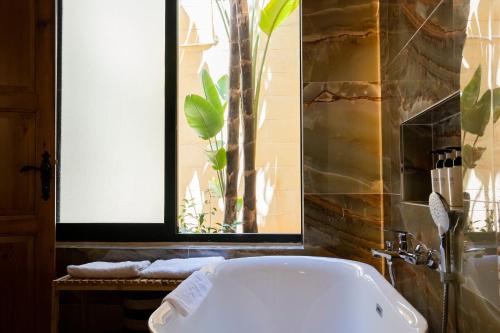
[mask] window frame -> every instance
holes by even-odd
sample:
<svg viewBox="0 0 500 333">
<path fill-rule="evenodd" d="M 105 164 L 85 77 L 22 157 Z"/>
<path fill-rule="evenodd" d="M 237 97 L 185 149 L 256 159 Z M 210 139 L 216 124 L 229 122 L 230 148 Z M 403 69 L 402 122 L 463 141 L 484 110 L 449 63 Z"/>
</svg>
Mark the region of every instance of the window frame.
<svg viewBox="0 0 500 333">
<path fill-rule="evenodd" d="M 165 36 L 173 36 L 173 38 L 166 38 L 165 45 L 165 146 L 164 217 L 164 223 L 74 223 L 60 222 L 59 206 L 60 184 L 60 162 L 56 167 L 56 241 L 61 242 L 198 242 L 203 243 L 207 242 L 256 243 L 302 243 L 303 237 L 304 203 L 301 199 L 301 234 L 245 234 L 241 233 L 211 234 L 183 234 L 178 232 L 177 217 L 178 213 L 177 200 L 177 117 L 177 90 L 178 68 L 177 64 L 178 42 L 177 26 L 178 22 L 178 1 L 165 1 Z M 57 56 L 57 111 L 56 129 L 57 161 L 60 161 L 61 123 L 61 65 L 63 0 L 57 0 L 57 27 L 56 32 L 57 48 L 56 52 Z M 302 104 L 300 110 L 301 137 L 300 150 L 301 193 L 303 194 L 303 161 Z M 300 64 L 300 71 L 302 74 L 302 58 Z M 301 11 L 301 6 L 299 6 L 299 16 Z M 172 155 L 176 158 L 166 158 Z M 300 79 L 302 87 L 302 76 Z"/>
</svg>

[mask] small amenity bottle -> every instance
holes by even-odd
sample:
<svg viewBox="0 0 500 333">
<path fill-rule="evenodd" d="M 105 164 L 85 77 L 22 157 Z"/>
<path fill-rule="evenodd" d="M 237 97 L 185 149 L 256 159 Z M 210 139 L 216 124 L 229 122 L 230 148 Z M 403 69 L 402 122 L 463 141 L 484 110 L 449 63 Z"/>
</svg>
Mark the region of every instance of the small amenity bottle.
<svg viewBox="0 0 500 333">
<path fill-rule="evenodd" d="M 449 202 L 451 209 L 455 209 L 459 208 L 463 206 L 463 201 L 462 178 L 462 170 L 461 147 L 448 147 L 455 152 L 455 157 L 451 167 L 447 167 L 448 184 Z"/>
</svg>

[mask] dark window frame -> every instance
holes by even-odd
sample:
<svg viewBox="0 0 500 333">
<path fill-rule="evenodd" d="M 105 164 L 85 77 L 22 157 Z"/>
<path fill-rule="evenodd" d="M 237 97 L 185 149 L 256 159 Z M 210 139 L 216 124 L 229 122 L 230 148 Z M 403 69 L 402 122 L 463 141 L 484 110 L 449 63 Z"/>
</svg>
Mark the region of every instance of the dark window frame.
<svg viewBox="0 0 500 333">
<path fill-rule="evenodd" d="M 256 243 L 301 243 L 303 239 L 303 199 L 301 203 L 301 234 L 182 234 L 178 232 L 177 217 L 177 158 L 165 158 L 165 190 L 164 223 L 60 223 L 59 207 L 60 183 L 60 171 L 61 161 L 60 157 L 61 127 L 61 65 L 63 0 L 58 0 L 57 16 L 58 20 L 57 29 L 57 150 L 56 189 L 56 240 L 60 242 L 213 242 Z M 177 49 L 178 45 L 177 36 L 177 1 L 165 1 L 165 36 L 172 36 L 176 38 L 166 38 L 165 49 L 165 156 L 177 156 Z M 303 194 L 303 181 L 301 176 L 301 190 Z M 302 111 L 300 121 L 302 125 Z M 300 152 L 302 152 L 302 139 Z M 301 173 L 303 168 L 301 160 Z"/>
</svg>

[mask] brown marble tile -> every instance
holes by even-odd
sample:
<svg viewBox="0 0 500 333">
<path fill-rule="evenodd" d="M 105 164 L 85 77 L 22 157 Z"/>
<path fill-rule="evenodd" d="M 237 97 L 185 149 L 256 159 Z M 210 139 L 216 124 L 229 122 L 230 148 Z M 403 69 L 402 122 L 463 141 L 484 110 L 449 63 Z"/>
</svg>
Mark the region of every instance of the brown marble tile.
<svg viewBox="0 0 500 333">
<path fill-rule="evenodd" d="M 382 83 L 382 155 L 383 169 L 384 193 L 388 193 L 401 194 L 401 174 L 402 172 L 400 138 L 400 127 L 403 120 L 400 105 L 397 82 L 387 81 Z"/>
<path fill-rule="evenodd" d="M 371 257 L 370 248 L 380 248 L 382 241 L 381 228 L 382 224 L 381 215 L 382 195 L 364 195 L 342 194 L 340 195 L 305 195 L 305 229 L 304 233 L 306 246 L 321 244 L 340 257 L 370 263 L 380 269 L 380 261 Z"/>
<path fill-rule="evenodd" d="M 387 30 L 388 38 L 388 51 L 387 56 L 390 60 L 397 56 L 408 43 L 415 34 L 422 26 L 440 3 L 440 0 L 433 0 L 429 1 L 423 0 L 401 0 L 391 1 L 389 0 L 387 6 L 387 23 L 389 27 Z M 382 26 L 381 30 L 385 28 Z"/>
<path fill-rule="evenodd" d="M 465 23 L 454 17 L 450 5 L 453 9 L 452 2 L 445 1 L 426 22 L 415 35 L 390 63 L 388 67 L 387 79 L 397 84 L 397 88 L 392 94 L 398 97 L 403 115 L 403 119 L 407 119 L 459 89 L 461 57 L 461 51 L 465 38 Z"/>
<path fill-rule="evenodd" d="M 303 82 L 352 81 L 366 81 L 375 82 L 379 81 L 379 59 L 377 55 L 379 45 L 378 32 L 378 0 L 365 0 L 341 1 L 323 0 L 321 1 L 304 1 L 303 6 Z"/>
<path fill-rule="evenodd" d="M 304 150 L 304 180 L 306 193 L 381 193 L 380 146 L 380 90 L 379 85 L 365 82 L 330 82 L 328 83 L 314 83 L 306 84 L 304 90 L 304 111 L 303 116 Z"/>
</svg>

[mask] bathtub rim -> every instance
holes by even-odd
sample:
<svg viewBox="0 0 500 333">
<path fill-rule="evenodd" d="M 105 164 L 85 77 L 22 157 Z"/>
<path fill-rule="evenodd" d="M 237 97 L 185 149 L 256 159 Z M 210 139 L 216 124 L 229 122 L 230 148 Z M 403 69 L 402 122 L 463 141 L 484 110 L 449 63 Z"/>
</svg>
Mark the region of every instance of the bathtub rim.
<svg viewBox="0 0 500 333">
<path fill-rule="evenodd" d="M 255 261 L 257 265 L 261 261 L 270 260 L 274 262 L 278 262 L 284 260 L 306 260 L 319 261 L 344 264 L 350 266 L 358 271 L 361 276 L 373 280 L 375 288 L 394 312 L 400 313 L 402 318 L 407 320 L 407 325 L 413 329 L 415 329 L 422 333 L 428 333 L 428 325 L 426 320 L 419 311 L 412 306 L 382 275 L 382 274 L 371 265 L 357 261 L 346 259 L 326 257 L 312 256 L 280 255 L 278 256 L 259 256 L 236 258 L 226 260 L 213 267 L 213 271 L 206 271 L 205 273 L 210 279 L 214 277 L 218 271 L 229 265 L 234 265 L 235 263 L 248 261 L 249 262 Z M 157 332 L 154 327 L 155 321 L 159 321 L 165 326 L 176 312 L 168 302 L 163 302 L 151 315 L 148 320 L 148 330 L 153 333 Z M 413 315 L 414 323 L 410 322 L 405 316 L 402 311 L 409 315 Z"/>
</svg>

